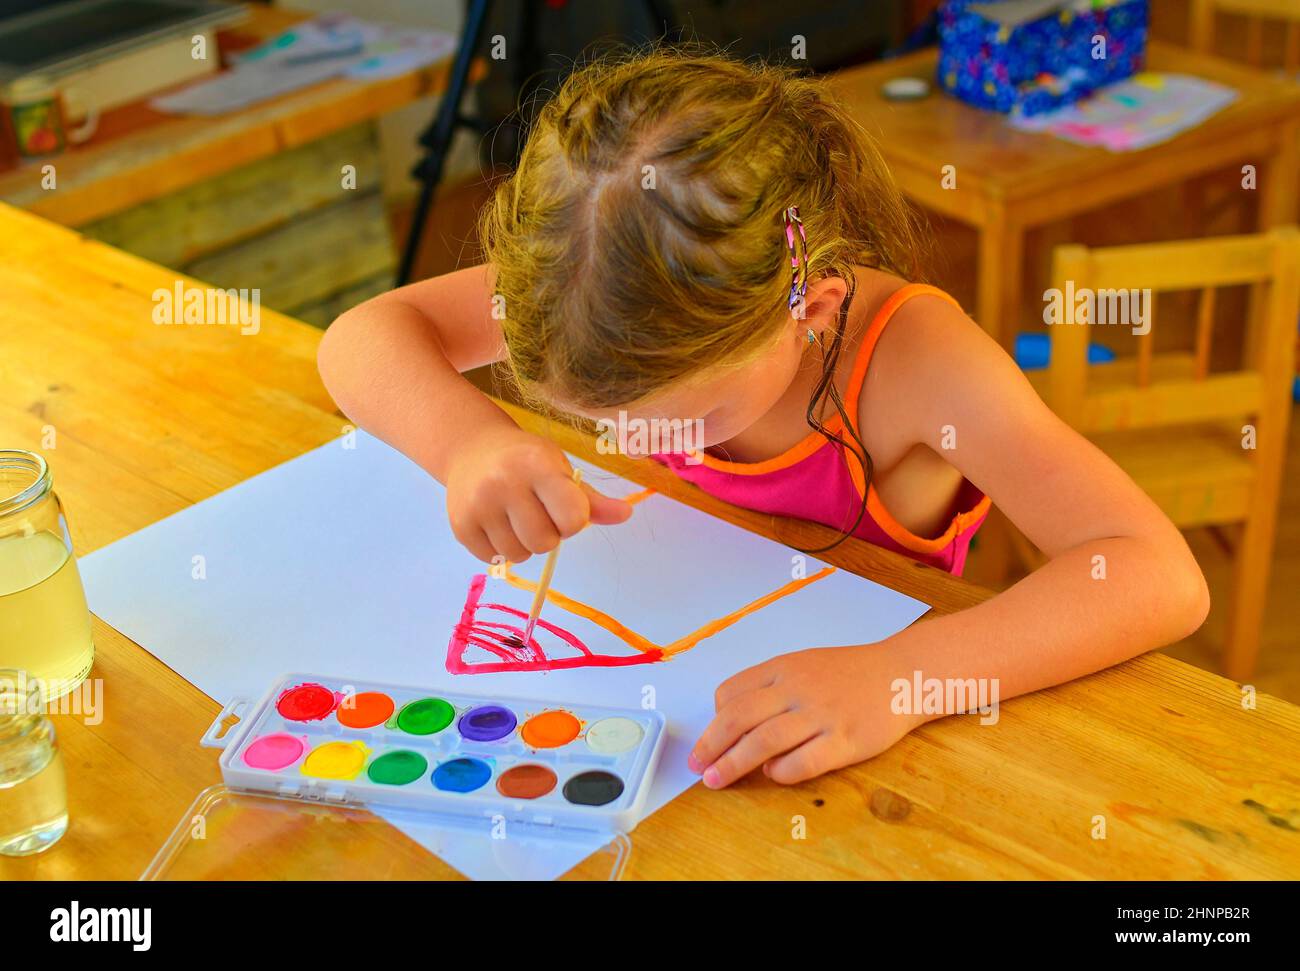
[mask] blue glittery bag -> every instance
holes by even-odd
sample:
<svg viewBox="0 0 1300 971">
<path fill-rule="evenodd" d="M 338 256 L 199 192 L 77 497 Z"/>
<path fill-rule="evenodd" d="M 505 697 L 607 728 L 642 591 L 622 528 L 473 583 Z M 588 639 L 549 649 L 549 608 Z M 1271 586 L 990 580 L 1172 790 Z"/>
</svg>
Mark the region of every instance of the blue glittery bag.
<svg viewBox="0 0 1300 971">
<path fill-rule="evenodd" d="M 938 81 L 945 90 L 974 105 L 1005 113 L 1033 115 L 1071 104 L 1100 87 L 1128 78 L 1142 69 L 1147 39 L 1149 0 L 946 0 L 938 14 L 940 45 Z"/>
</svg>

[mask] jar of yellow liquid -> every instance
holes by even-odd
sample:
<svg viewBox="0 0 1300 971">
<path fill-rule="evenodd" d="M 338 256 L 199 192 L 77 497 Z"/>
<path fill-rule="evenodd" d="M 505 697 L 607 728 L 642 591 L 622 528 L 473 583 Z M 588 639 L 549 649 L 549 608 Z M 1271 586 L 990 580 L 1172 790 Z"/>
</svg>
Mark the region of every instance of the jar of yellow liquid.
<svg viewBox="0 0 1300 971">
<path fill-rule="evenodd" d="M 48 848 L 61 838 L 67 827 L 66 783 L 62 758 L 56 743 L 53 725 L 45 715 L 40 682 L 31 679 L 22 671 L 0 669 L 0 854 L 14 856 L 30 855 Z"/>
<path fill-rule="evenodd" d="M 29 679 L 39 682 L 44 700 L 51 702 L 76 689 L 89 674 L 94 654 L 89 613 L 62 506 L 53 490 L 51 476 L 44 458 L 32 452 L 0 449 L 0 668 L 23 670 Z"/>
</svg>

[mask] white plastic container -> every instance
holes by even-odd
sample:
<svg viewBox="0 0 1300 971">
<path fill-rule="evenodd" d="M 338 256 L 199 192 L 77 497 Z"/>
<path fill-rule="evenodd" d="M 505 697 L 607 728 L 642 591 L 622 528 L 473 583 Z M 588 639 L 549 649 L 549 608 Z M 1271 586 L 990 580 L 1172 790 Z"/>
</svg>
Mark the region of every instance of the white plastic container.
<svg viewBox="0 0 1300 971">
<path fill-rule="evenodd" d="M 614 834 L 631 832 L 642 811 L 665 738 L 665 720 L 657 711 L 448 693 L 435 689 L 361 682 L 353 679 L 296 673 L 283 675 L 256 704 L 240 698 L 229 703 L 203 737 L 202 745 L 226 749 L 219 761 L 226 786 L 234 790 L 350 807 L 381 807 L 448 817 L 507 820 L 541 831 L 548 829 Z M 385 712 L 384 697 L 392 700 L 391 715 L 368 725 Z M 231 714 L 240 718 L 238 725 L 226 731 Z M 550 772 L 554 785 L 542 792 Z"/>
</svg>

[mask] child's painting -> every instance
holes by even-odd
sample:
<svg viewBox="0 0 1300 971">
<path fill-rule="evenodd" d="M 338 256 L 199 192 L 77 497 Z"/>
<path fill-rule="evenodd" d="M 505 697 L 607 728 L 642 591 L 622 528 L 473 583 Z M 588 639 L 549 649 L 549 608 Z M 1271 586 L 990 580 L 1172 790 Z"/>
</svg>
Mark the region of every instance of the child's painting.
<svg viewBox="0 0 1300 971">
<path fill-rule="evenodd" d="M 762 608 L 832 574 L 834 567 L 822 567 L 810 576 L 801 576 L 667 643 L 654 643 L 597 607 L 572 598 L 553 587 L 547 591 L 543 612 L 532 635 L 525 641 L 526 620 L 538 583 L 519 576 L 509 563 L 471 577 L 464 607 L 449 642 L 446 665 L 451 674 L 471 674 L 560 670 L 582 667 L 614 667 L 661 662 L 689 649 Z M 595 626 L 601 641 L 615 646 L 612 652 L 597 652 L 563 625 L 572 626 L 580 620 Z M 512 589 L 531 595 L 523 607 L 495 601 L 510 598 Z M 635 506 L 654 495 L 649 488 L 623 497 Z M 489 593 L 488 585 L 491 577 L 503 580 Z"/>
<path fill-rule="evenodd" d="M 729 676 L 775 656 L 805 648 L 877 641 L 912 623 L 927 606 L 585 464 L 583 478 L 598 490 L 635 501 L 633 518 L 618 526 L 589 528 L 564 542 L 539 623 L 528 644 L 519 640 L 545 557 L 493 568 L 473 558 L 455 539 L 447 522 L 443 488 L 408 459 L 361 432 L 353 441 L 330 443 L 95 552 L 80 562 L 92 610 L 217 700 L 258 695 L 285 672 L 308 671 L 467 693 L 660 711 L 667 723 L 665 746 L 645 810 L 652 812 L 699 780 L 685 765 L 688 751 L 714 714 L 714 689 Z M 392 817 L 392 822 L 469 877 L 555 877 L 573 867 L 593 846 L 546 847 L 460 832 L 451 837 L 422 821 Z"/>
<path fill-rule="evenodd" d="M 532 636 L 523 641 L 528 609 L 486 600 L 489 574 L 477 574 L 471 579 L 465 605 L 448 645 L 447 670 L 454 674 L 548 671 L 580 667 L 612 667 L 660 662 L 689 649 L 762 608 L 832 574 L 836 568 L 825 566 L 810 576 L 794 580 L 666 644 L 656 644 L 599 609 L 566 596 L 553 587 L 547 591 L 545 607 Z M 560 620 L 571 626 L 578 618 L 591 623 L 631 652 L 595 653 L 584 641 L 554 621 L 560 610 L 569 616 Z M 535 594 L 537 583 L 523 579 L 507 566 L 501 573 L 505 586 Z"/>
</svg>

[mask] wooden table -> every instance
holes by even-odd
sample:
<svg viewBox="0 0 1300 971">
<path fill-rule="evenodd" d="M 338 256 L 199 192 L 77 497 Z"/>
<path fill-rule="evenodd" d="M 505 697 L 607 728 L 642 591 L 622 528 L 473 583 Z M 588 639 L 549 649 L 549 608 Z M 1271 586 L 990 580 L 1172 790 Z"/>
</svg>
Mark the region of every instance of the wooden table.
<svg viewBox="0 0 1300 971">
<path fill-rule="evenodd" d="M 937 53 L 935 49 L 843 71 L 832 82 L 857 119 L 873 136 L 904 193 L 920 206 L 976 228 L 979 232 L 976 320 L 1009 348 L 1016 332 L 1033 321 L 1022 315 L 1026 232 L 1084 212 L 1236 165 L 1257 165 L 1260 229 L 1295 222 L 1300 174 L 1300 85 L 1164 42 L 1150 42 L 1148 70 L 1192 75 L 1230 86 L 1239 92 L 1238 101 L 1171 141 L 1136 152 L 1114 153 L 1102 148 L 1077 145 L 1051 135 L 1016 131 L 1003 115 L 974 108 L 939 90 L 917 102 L 890 102 L 881 95 L 881 85 L 896 77 L 921 77 L 935 83 Z M 955 166 L 956 188 L 943 188 L 944 166 Z"/>
<path fill-rule="evenodd" d="M 962 716 L 926 726 L 874 760 L 797 787 L 781 788 L 758 774 L 721 793 L 694 787 L 638 827 L 627 875 L 642 878 L 1225 878 L 1300 877 L 1300 708 L 1264 695 L 1247 711 L 1238 685 L 1156 654 L 1062 687 L 1004 703 L 997 727 Z M 67 507 L 78 552 L 84 554 L 338 436 L 345 424 L 319 382 L 313 362 L 318 331 L 266 310 L 256 337 L 218 326 L 155 326 L 150 319 L 152 291 L 173 286 L 176 274 L 0 204 L 0 444 L 44 451 Z M 217 754 L 196 744 L 220 706 L 119 633 L 97 620 L 95 677 L 103 680 L 104 719 L 93 727 L 72 716 L 55 716 L 68 767 L 71 829 L 59 845 L 35 859 L 0 859 L 0 879 L 138 877 L 199 791 L 219 781 Z M 987 591 L 854 540 L 830 559 L 950 612 L 980 601 Z M 731 509 L 676 481 L 663 469 L 600 455 L 572 430 L 550 429 L 565 446 L 588 459 L 766 535 L 809 546 L 825 535 L 820 529 Z M 350 840 L 348 856 L 381 877 L 432 873 L 428 855 L 391 829 L 384 839 Z M 227 875 L 269 876 L 285 872 L 288 839 L 236 860 Z M 1092 838 L 1097 816 L 1106 818 L 1106 840 Z M 791 838 L 798 816 L 806 821 L 806 839 Z M 52 429 L 55 447 L 41 447 Z"/>
<path fill-rule="evenodd" d="M 0 199 L 66 225 L 79 226 L 138 205 L 382 115 L 425 96 L 440 94 L 445 89 L 451 60 L 379 80 L 333 79 L 220 117 L 174 116 L 155 111 L 141 101 L 105 113 L 92 140 L 52 160 L 37 160 L 0 173 Z M 233 36 L 267 40 L 312 14 L 249 4 L 247 19 L 227 32 Z M 49 161 L 57 166 L 58 191 L 48 191 L 41 186 L 43 164 Z M 475 81 L 484 74 L 481 64 L 470 76 Z"/>
</svg>

